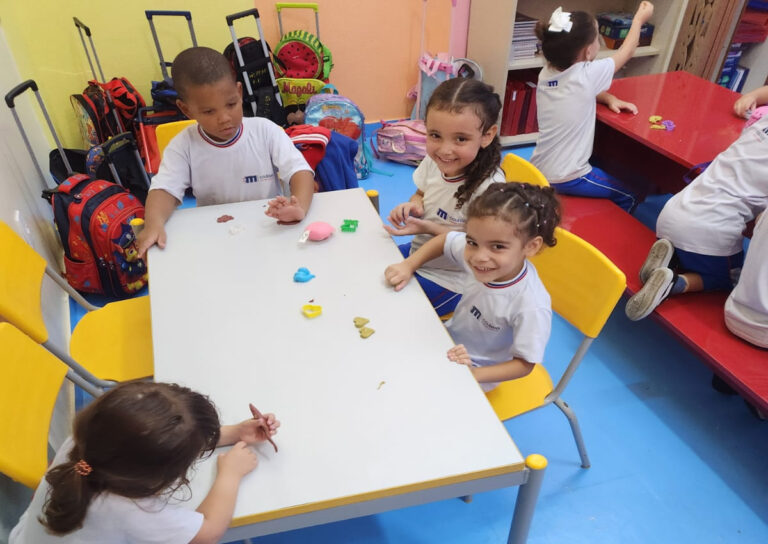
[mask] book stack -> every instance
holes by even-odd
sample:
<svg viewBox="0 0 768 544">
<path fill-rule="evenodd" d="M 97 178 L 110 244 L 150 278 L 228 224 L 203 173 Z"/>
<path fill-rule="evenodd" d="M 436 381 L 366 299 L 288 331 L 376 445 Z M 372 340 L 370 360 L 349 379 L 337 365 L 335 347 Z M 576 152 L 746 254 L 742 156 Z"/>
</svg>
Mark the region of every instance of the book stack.
<svg viewBox="0 0 768 544">
<path fill-rule="evenodd" d="M 511 46 L 509 59 L 511 63 L 517 60 L 532 58 L 536 55 L 540 47 L 540 43 L 535 34 L 535 29 L 537 20 L 521 13 L 516 13 L 516 15 L 513 32 L 513 38 Z"/>
<path fill-rule="evenodd" d="M 510 136 L 538 132 L 536 105 L 536 89 L 539 69 L 531 70 L 521 70 L 510 72 L 507 82 L 503 108 L 503 112 L 500 132 L 502 136 Z"/>
<path fill-rule="evenodd" d="M 748 73 L 748 69 L 738 65 L 746 45 L 739 43 L 732 43 L 727 54 L 722 71 L 717 82 L 720 85 L 735 91 L 740 92 Z"/>
</svg>

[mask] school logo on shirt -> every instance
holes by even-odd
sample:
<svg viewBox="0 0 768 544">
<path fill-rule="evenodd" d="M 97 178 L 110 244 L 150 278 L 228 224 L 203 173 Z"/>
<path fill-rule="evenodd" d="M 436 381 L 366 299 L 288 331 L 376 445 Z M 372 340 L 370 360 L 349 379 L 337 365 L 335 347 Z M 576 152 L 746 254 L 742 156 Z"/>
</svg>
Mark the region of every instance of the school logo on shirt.
<svg viewBox="0 0 768 544">
<path fill-rule="evenodd" d="M 481 312 L 474 304 L 470 310 L 470 314 L 480 321 L 484 327 L 492 331 L 499 331 L 500 327 L 495 325 L 491 323 L 487 320 L 483 318 Z"/>
<path fill-rule="evenodd" d="M 552 80 L 547 82 L 547 86 L 550 87 L 557 87 L 558 85 L 558 81 L 556 80 Z"/>
<path fill-rule="evenodd" d="M 272 179 L 272 174 L 264 174 L 262 175 L 257 175 L 245 176 L 244 181 L 246 184 L 250 183 L 254 183 L 264 181 L 268 181 Z"/>
<path fill-rule="evenodd" d="M 440 218 L 449 223 L 458 225 L 466 223 L 466 221 L 463 217 L 459 216 L 453 216 L 441 208 L 438 208 L 436 215 Z"/>
</svg>

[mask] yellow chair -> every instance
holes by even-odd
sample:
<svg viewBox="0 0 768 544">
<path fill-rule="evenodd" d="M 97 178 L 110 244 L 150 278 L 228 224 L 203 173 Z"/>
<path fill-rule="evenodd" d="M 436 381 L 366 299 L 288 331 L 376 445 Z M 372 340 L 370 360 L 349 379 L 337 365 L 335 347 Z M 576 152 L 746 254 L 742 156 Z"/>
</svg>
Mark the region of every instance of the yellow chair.
<svg viewBox="0 0 768 544">
<path fill-rule="evenodd" d="M 0 323 L 0 342 L 3 354 L 3 363 L 0 367 L 0 402 L 3 408 L 3 416 L 0 420 L 0 441 L 4 445 L 0 450 L 0 472 L 31 488 L 36 488 L 48 467 L 48 433 L 55 402 L 68 368 L 52 354 L 36 343 L 10 323 Z"/>
<path fill-rule="evenodd" d="M 553 403 L 560 408 L 569 420 L 584 469 L 590 466 L 589 460 L 575 413 L 560 397 L 593 340 L 597 337 L 625 289 L 626 281 L 624 273 L 606 257 L 590 244 L 570 232 L 556 228 L 557 246 L 544 249 L 532 259 L 539 275 L 551 297 L 553 310 L 585 335 L 555 387 L 551 378 L 543 364 L 537 364 L 532 372 L 526 377 L 504 382 L 486 394 L 495 412 L 502 421 Z"/>
<path fill-rule="evenodd" d="M 164 150 L 170 141 L 182 130 L 188 126 L 197 123 L 193 120 L 182 120 L 158 125 L 155 130 L 157 146 L 160 157 L 162 157 Z"/>
<path fill-rule="evenodd" d="M 542 173 L 532 164 L 528 161 L 512 153 L 508 153 L 502 160 L 501 167 L 505 174 L 505 177 L 508 182 L 523 182 L 545 187 L 550 185 Z"/>
<path fill-rule="evenodd" d="M 42 257 L 6 224 L 0 220 L 0 320 L 10 322 L 53 353 L 86 381 L 79 384 L 90 393 L 97 395 L 117 382 L 153 376 L 153 357 L 149 297 L 145 296 L 110 303 L 101 308 L 91 305 L 58 274 L 50 268 Z M 50 341 L 43 317 L 41 302 L 41 290 L 44 274 L 51 278 L 87 311 L 72 333 L 69 350 Z"/>
</svg>

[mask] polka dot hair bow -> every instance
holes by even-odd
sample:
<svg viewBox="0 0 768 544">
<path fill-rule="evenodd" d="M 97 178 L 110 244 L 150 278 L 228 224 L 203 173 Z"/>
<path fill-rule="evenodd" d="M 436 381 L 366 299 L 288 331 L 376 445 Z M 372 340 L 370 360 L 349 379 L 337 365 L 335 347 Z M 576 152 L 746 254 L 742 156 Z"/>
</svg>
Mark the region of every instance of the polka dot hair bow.
<svg viewBox="0 0 768 544">
<path fill-rule="evenodd" d="M 571 20 L 571 16 L 570 12 L 564 12 L 561 7 L 558 7 L 552 14 L 550 18 L 548 30 L 551 32 L 570 32 L 573 24 Z"/>
</svg>

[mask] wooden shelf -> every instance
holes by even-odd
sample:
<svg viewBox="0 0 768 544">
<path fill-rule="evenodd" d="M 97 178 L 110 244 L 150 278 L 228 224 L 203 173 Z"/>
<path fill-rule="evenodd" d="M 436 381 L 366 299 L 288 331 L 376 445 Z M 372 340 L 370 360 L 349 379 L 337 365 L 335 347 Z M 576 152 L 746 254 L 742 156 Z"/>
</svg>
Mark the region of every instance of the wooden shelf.
<svg viewBox="0 0 768 544">
<path fill-rule="evenodd" d="M 544 65 L 544 56 L 538 53 L 535 57 L 524 59 L 519 59 L 508 63 L 508 70 L 517 70 L 541 67 Z M 633 57 L 634 58 L 656 56 L 662 52 L 659 49 L 653 46 L 643 46 L 637 48 Z M 601 49 L 598 53 L 597 57 L 598 59 L 607 57 L 613 55 L 617 50 L 605 49 Z"/>
</svg>

